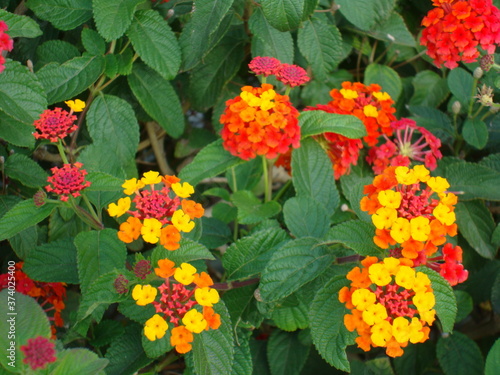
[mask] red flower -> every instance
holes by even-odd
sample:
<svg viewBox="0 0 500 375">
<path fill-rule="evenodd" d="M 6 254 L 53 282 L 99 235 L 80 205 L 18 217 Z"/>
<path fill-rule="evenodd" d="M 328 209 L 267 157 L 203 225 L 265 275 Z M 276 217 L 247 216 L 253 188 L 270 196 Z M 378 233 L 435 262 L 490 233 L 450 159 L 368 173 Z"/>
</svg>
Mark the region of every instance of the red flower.
<svg viewBox="0 0 500 375">
<path fill-rule="evenodd" d="M 29 365 L 32 370 L 36 370 L 38 368 L 43 368 L 49 363 L 55 362 L 56 360 L 55 343 L 46 338 L 41 336 L 34 338 L 28 339 L 27 344 L 20 347 L 21 351 L 23 352 L 25 357 L 23 360 L 24 363 Z"/>
<path fill-rule="evenodd" d="M 33 134 L 36 139 L 47 139 L 53 142 L 58 142 L 59 140 L 64 138 L 77 129 L 77 125 L 73 122 L 77 120 L 77 117 L 60 108 L 56 108 L 53 110 L 47 109 L 41 114 L 39 119 L 34 122 L 34 126 L 38 132 Z"/>
<path fill-rule="evenodd" d="M 9 29 L 7 25 L 4 21 L 0 20 L 0 74 L 5 68 L 4 64 L 6 60 L 2 54 L 3 51 L 8 51 L 8 52 L 12 51 L 13 47 L 13 41 L 8 34 L 4 33 Z"/>
<path fill-rule="evenodd" d="M 53 175 L 48 178 L 48 182 L 52 185 L 48 185 L 44 188 L 49 192 L 53 192 L 61 196 L 60 197 L 61 201 L 67 201 L 70 195 L 77 197 L 81 195 L 80 191 L 91 185 L 90 181 L 85 181 L 86 170 L 79 169 L 84 165 L 78 162 L 72 165 L 70 164 L 64 164 L 62 168 L 55 167 L 51 169 Z"/>
<path fill-rule="evenodd" d="M 281 63 L 278 59 L 271 57 L 263 56 L 265 57 L 256 56 L 258 57 L 253 58 L 249 64 L 249 67 L 255 75 L 262 75 L 266 77 L 270 75 L 275 75 L 277 71 L 280 67 Z"/>
<path fill-rule="evenodd" d="M 275 74 L 277 79 L 286 85 L 293 87 L 302 85 L 308 82 L 310 79 L 308 76 L 306 71 L 302 68 L 300 66 L 288 64 L 282 64 L 279 69 Z"/>
</svg>

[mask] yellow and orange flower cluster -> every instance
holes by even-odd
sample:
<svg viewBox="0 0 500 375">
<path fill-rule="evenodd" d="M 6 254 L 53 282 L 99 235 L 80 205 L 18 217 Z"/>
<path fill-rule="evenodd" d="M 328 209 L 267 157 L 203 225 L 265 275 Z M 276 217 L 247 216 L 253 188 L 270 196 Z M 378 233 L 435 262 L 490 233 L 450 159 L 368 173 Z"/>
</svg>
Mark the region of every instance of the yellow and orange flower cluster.
<svg viewBox="0 0 500 375">
<path fill-rule="evenodd" d="M 169 327 L 169 323 L 173 325 L 171 332 L 170 342 L 175 348 L 178 353 L 188 353 L 192 348 L 191 344 L 194 340 L 194 335 L 210 329 L 218 329 L 221 323 L 220 315 L 214 312 L 213 305 L 219 302 L 219 295 L 216 289 L 210 288 L 213 284 L 211 277 L 205 272 L 197 273 L 196 268 L 187 263 L 183 263 L 177 268 L 172 260 L 164 259 L 158 261 L 158 268 L 155 268 L 155 272 L 158 277 L 165 279 L 164 283 L 157 288 L 150 285 L 136 285 L 132 291 L 132 296 L 138 306 L 153 304 L 157 312 L 145 323 L 144 334 L 151 341 L 163 338 Z M 158 294 L 160 295 L 159 301 L 155 300 Z M 197 304 L 201 309 L 194 308 Z"/>
<path fill-rule="evenodd" d="M 169 250 L 178 250 L 181 237 L 180 232 L 190 232 L 195 226 L 193 219 L 202 217 L 204 210 L 200 204 L 188 199 L 194 192 L 194 188 L 187 182 L 181 183 L 178 177 L 166 175 L 161 177 L 158 172 L 150 171 L 143 174 L 143 178 L 126 180 L 122 186 L 127 197 L 120 198 L 117 203 L 108 204 L 108 212 L 110 216 L 119 217 L 126 213 L 131 215 L 126 221 L 121 224 L 118 234 L 119 239 L 126 243 L 130 243 L 142 236 L 144 241 L 154 244 L 159 243 Z M 133 200 L 128 196 L 135 194 Z"/>
<path fill-rule="evenodd" d="M 226 108 L 219 121 L 224 125 L 221 133 L 224 148 L 233 155 L 245 160 L 253 159 L 258 155 L 264 155 L 269 159 L 275 159 L 279 154 L 284 154 L 290 149 L 299 147 L 300 141 L 300 128 L 298 122 L 299 111 L 291 105 L 288 95 L 281 95 L 275 92 L 272 85 L 263 83 L 260 87 L 243 86 L 240 95 L 226 102 Z"/>
<path fill-rule="evenodd" d="M 429 338 L 430 327 L 435 319 L 435 298 L 429 277 L 422 272 L 417 272 L 411 267 L 406 259 L 387 258 L 379 262 L 376 257 L 368 257 L 361 262 L 363 267 L 356 267 L 347 274 L 347 279 L 351 280 L 351 287 L 344 287 L 339 292 L 339 301 L 346 304 L 351 313 L 344 316 L 344 323 L 347 329 L 352 332 L 356 330 L 359 336 L 355 340 L 359 347 L 365 351 L 369 351 L 371 347 L 385 347 L 387 356 L 396 357 L 403 355 L 403 348 L 410 343 L 422 343 Z"/>
</svg>

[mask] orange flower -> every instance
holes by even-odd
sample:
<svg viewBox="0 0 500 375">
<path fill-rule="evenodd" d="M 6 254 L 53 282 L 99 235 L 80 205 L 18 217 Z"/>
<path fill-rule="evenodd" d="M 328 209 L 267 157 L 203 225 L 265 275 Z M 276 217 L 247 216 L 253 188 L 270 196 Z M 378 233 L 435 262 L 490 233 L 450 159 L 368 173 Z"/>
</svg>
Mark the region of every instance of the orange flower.
<svg viewBox="0 0 500 375">
<path fill-rule="evenodd" d="M 161 229 L 160 242 L 166 249 L 171 251 L 176 250 L 180 247 L 179 242 L 181 239 L 181 235 L 179 231 L 175 226 L 171 225 L 167 225 L 167 226 Z"/>
<path fill-rule="evenodd" d="M 217 329 L 219 328 L 221 324 L 220 315 L 215 313 L 212 307 L 204 306 L 203 309 L 203 316 L 205 320 L 206 320 L 208 324 L 205 330 L 212 329 Z"/>
<path fill-rule="evenodd" d="M 194 339 L 192 332 L 188 331 L 185 326 L 181 325 L 173 328 L 171 332 L 170 342 L 173 347 L 174 345 L 177 352 L 183 354 L 188 352 L 192 349 L 192 345 L 190 344 Z"/>
<path fill-rule="evenodd" d="M 208 287 L 213 285 L 214 284 L 212 279 L 206 272 L 202 272 L 199 274 L 197 273 L 193 276 L 195 277 L 193 282 L 200 288 Z"/>
<path fill-rule="evenodd" d="M 167 278 L 171 276 L 175 273 L 175 263 L 172 261 L 168 259 L 162 259 L 158 261 L 158 268 L 155 268 L 155 274 L 160 277 L 165 278 Z"/>
<path fill-rule="evenodd" d="M 182 209 L 186 215 L 187 214 L 191 219 L 197 218 L 201 218 L 203 216 L 204 212 L 202 205 L 191 200 L 187 200 L 183 199 L 181 203 Z"/>
<path fill-rule="evenodd" d="M 120 225 L 120 230 L 118 233 L 118 237 L 122 242 L 129 243 L 133 241 L 138 239 L 141 233 L 142 223 L 138 218 L 134 217 L 129 217 L 126 222 L 125 222 Z"/>
</svg>

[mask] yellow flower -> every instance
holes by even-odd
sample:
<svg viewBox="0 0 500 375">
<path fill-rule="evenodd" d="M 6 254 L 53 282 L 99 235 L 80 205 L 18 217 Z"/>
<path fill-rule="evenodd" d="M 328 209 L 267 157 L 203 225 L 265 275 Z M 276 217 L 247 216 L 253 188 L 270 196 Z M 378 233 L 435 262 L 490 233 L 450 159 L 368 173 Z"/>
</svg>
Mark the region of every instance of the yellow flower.
<svg viewBox="0 0 500 375">
<path fill-rule="evenodd" d="M 397 218 L 392 225 L 391 229 L 390 234 L 393 239 L 399 243 L 402 243 L 406 241 L 410 238 L 410 223 L 408 219 L 402 218 Z"/>
<path fill-rule="evenodd" d="M 388 257 L 383 260 L 384 265 L 387 271 L 390 275 L 394 275 L 398 272 L 400 263 L 399 259 L 392 257 Z"/>
<path fill-rule="evenodd" d="M 155 341 L 157 339 L 161 339 L 165 334 L 168 328 L 167 322 L 159 315 L 155 314 L 150 319 L 146 321 L 144 328 L 144 333 L 147 338 L 151 341 Z"/>
<path fill-rule="evenodd" d="M 430 229 L 429 219 L 421 216 L 410 219 L 410 227 L 411 237 L 416 241 L 423 241 L 421 242 L 427 241 L 430 233 L 431 227 Z"/>
<path fill-rule="evenodd" d="M 371 327 L 371 339 L 374 344 L 378 346 L 384 347 L 388 341 L 392 338 L 392 326 L 388 321 L 384 320 Z"/>
<path fill-rule="evenodd" d="M 413 268 L 406 266 L 401 266 L 398 271 L 395 278 L 395 282 L 400 286 L 401 286 L 406 289 L 412 289 L 414 285 L 415 281 L 415 272 Z"/>
<path fill-rule="evenodd" d="M 194 221 L 191 221 L 191 218 L 181 210 L 176 210 L 173 215 L 171 219 L 172 223 L 177 230 L 182 231 L 187 233 L 191 231 L 194 227 L 195 225 Z"/>
<path fill-rule="evenodd" d="M 71 100 L 65 101 L 65 104 L 74 112 L 82 112 L 85 107 L 85 102 L 79 99 L 74 99 L 76 100 Z"/>
<path fill-rule="evenodd" d="M 126 197 L 124 198 L 120 198 L 117 203 L 118 204 L 112 203 L 109 204 L 107 209 L 110 216 L 115 217 L 113 216 L 119 217 L 128 211 L 131 205 L 131 201 L 130 197 Z"/>
<path fill-rule="evenodd" d="M 346 89 L 340 89 L 340 94 L 346 99 L 354 99 L 358 98 L 358 92 L 354 90 Z"/>
<path fill-rule="evenodd" d="M 440 193 L 439 195 L 441 203 L 448 206 L 453 206 L 457 204 L 458 200 L 458 198 L 455 194 L 451 193 Z"/>
<path fill-rule="evenodd" d="M 376 107 L 372 105 L 367 105 L 363 107 L 363 112 L 365 116 L 370 117 L 377 118 L 378 116 L 378 112 Z"/>
<path fill-rule="evenodd" d="M 396 178 L 398 183 L 406 185 L 411 185 L 417 183 L 417 178 L 413 170 L 411 170 L 407 167 L 403 166 L 398 166 L 395 170 Z"/>
<path fill-rule="evenodd" d="M 359 310 L 361 311 L 366 310 L 367 307 L 375 303 L 376 299 L 376 295 L 372 292 L 367 289 L 356 289 L 352 295 L 352 302 L 355 307 Z"/>
<path fill-rule="evenodd" d="M 416 275 L 414 282 L 413 289 L 415 293 L 419 293 L 426 292 L 431 283 L 430 279 L 429 278 L 425 273 L 421 272 L 417 272 Z"/>
<path fill-rule="evenodd" d="M 219 301 L 219 295 L 217 291 L 217 290 L 208 287 L 205 287 L 201 288 L 197 288 L 195 291 L 195 298 L 199 305 L 211 307 L 216 303 Z"/>
<path fill-rule="evenodd" d="M 261 110 L 266 111 L 267 111 L 275 107 L 276 103 L 271 101 L 275 98 L 276 94 L 274 90 L 271 89 L 264 92 L 260 95 L 260 97 L 262 101 L 260 105 Z"/>
<path fill-rule="evenodd" d="M 381 304 L 377 303 L 370 306 L 364 311 L 363 310 L 362 317 L 364 322 L 371 326 L 375 324 L 379 323 L 387 318 L 388 316 L 386 308 Z"/>
<path fill-rule="evenodd" d="M 247 91 L 242 91 L 244 92 L 241 92 L 240 96 L 248 105 L 253 107 L 257 107 L 261 105 L 262 99 L 259 98 L 252 93 L 251 93 Z"/>
<path fill-rule="evenodd" d="M 388 284 L 392 281 L 392 276 L 391 278 L 390 274 L 384 264 L 378 263 L 374 263 L 376 264 L 372 264 L 369 268 L 369 277 L 372 282 L 379 286 L 384 286 Z"/>
<path fill-rule="evenodd" d="M 121 185 L 124 189 L 124 193 L 127 195 L 133 195 L 135 191 L 144 187 L 144 183 L 142 181 L 135 179 L 137 178 L 133 178 L 128 180 L 127 180 Z"/>
<path fill-rule="evenodd" d="M 161 235 L 161 231 L 162 223 L 158 220 L 154 218 L 147 218 L 143 220 L 143 225 L 141 228 L 141 233 L 143 238 L 146 242 L 154 244 L 158 242 L 159 238 Z"/>
<path fill-rule="evenodd" d="M 432 325 L 435 319 L 435 317 L 436 311 L 433 309 L 431 309 L 427 311 L 419 311 L 420 319 L 428 324 L 429 326 Z"/>
<path fill-rule="evenodd" d="M 177 281 L 184 285 L 188 285 L 192 283 L 193 282 L 195 278 L 196 268 L 191 265 L 187 263 L 183 263 L 175 270 L 174 277 Z"/>
<path fill-rule="evenodd" d="M 381 205 L 390 208 L 396 209 L 400 207 L 401 202 L 402 198 L 401 193 L 396 191 L 390 190 L 383 190 L 378 193 L 378 200 Z"/>
<path fill-rule="evenodd" d="M 194 188 L 189 183 L 185 182 L 183 183 L 175 183 L 171 185 L 172 189 L 175 193 L 175 194 L 181 198 L 187 198 L 191 196 L 194 192 Z"/>
<path fill-rule="evenodd" d="M 433 213 L 434 217 L 442 223 L 442 224 L 447 225 L 451 225 L 455 222 L 456 218 L 455 212 L 451 211 L 450 207 L 441 203 L 440 203 L 434 208 Z"/>
<path fill-rule="evenodd" d="M 412 298 L 413 304 L 418 308 L 420 314 L 421 310 L 423 312 L 427 311 L 433 308 L 435 304 L 435 297 L 433 293 L 431 292 L 426 292 L 422 293 L 416 293 L 414 297 Z"/>
<path fill-rule="evenodd" d="M 372 215 L 372 221 L 375 226 L 379 229 L 390 229 L 397 217 L 397 211 L 393 208 L 383 207 L 378 209 L 374 215 Z"/>
<path fill-rule="evenodd" d="M 438 193 L 442 193 L 447 190 L 450 186 L 447 180 L 444 178 L 437 176 L 439 177 L 432 177 L 427 181 L 427 185 L 435 192 Z"/>
<path fill-rule="evenodd" d="M 155 171 L 150 171 L 145 173 L 144 173 L 142 179 L 141 177 L 141 182 L 145 185 L 153 185 L 161 182 L 162 180 L 162 176 L 159 175 L 159 172 Z"/>
<path fill-rule="evenodd" d="M 188 331 L 195 333 L 201 333 L 205 329 L 207 325 L 207 321 L 206 321 L 201 313 L 194 309 L 192 309 L 186 313 L 182 319 L 182 321 Z"/>
<path fill-rule="evenodd" d="M 157 289 L 153 287 L 150 285 L 141 285 L 137 284 L 134 288 L 132 292 L 132 296 L 135 301 L 136 299 L 136 304 L 140 306 L 144 306 L 152 302 L 153 302 L 156 297 L 157 293 Z"/>
<path fill-rule="evenodd" d="M 380 101 L 388 100 L 392 100 L 391 99 L 390 95 L 386 92 L 373 92 L 372 95 L 377 99 Z"/>
<path fill-rule="evenodd" d="M 408 320 L 401 316 L 396 318 L 395 318 L 392 325 L 392 334 L 398 343 L 402 344 L 407 342 L 409 340 L 410 336 L 410 329 Z"/>
<path fill-rule="evenodd" d="M 412 343 L 418 343 L 424 338 L 424 334 L 422 331 L 423 326 L 419 319 L 415 317 L 413 317 L 411 322 L 409 326 L 410 332 L 409 337 L 409 341 Z"/>
<path fill-rule="evenodd" d="M 419 181 L 424 182 L 428 181 L 430 177 L 429 174 L 429 170 L 423 165 L 416 165 L 413 169 L 413 171 L 415 175 Z"/>
</svg>

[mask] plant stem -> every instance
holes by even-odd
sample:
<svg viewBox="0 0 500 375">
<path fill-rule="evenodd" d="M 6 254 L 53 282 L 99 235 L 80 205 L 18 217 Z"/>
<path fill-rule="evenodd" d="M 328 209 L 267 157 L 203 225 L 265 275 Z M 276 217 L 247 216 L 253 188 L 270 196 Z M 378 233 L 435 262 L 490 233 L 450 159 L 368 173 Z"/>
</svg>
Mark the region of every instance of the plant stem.
<svg viewBox="0 0 500 375">
<path fill-rule="evenodd" d="M 64 164 L 69 164 L 64 148 L 62 144 L 62 140 L 60 138 L 59 141 L 57 143 L 57 147 L 62 160 Z"/>
<path fill-rule="evenodd" d="M 273 198 L 272 200 L 274 201 L 278 201 L 281 197 L 286 191 L 290 186 L 292 182 L 292 180 L 290 179 L 284 184 L 278 192 Z"/>
<path fill-rule="evenodd" d="M 272 196 L 272 168 L 268 168 L 268 163 L 266 158 L 264 155 L 262 156 L 263 166 L 264 184 L 265 202 L 269 202 L 271 200 Z"/>
<path fill-rule="evenodd" d="M 474 94 L 476 91 L 477 87 L 478 79 L 474 78 L 473 83 L 472 89 L 471 96 L 469 100 L 468 115 L 469 118 L 471 118 L 472 111 L 475 100 L 474 99 Z"/>
</svg>

